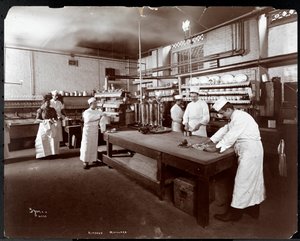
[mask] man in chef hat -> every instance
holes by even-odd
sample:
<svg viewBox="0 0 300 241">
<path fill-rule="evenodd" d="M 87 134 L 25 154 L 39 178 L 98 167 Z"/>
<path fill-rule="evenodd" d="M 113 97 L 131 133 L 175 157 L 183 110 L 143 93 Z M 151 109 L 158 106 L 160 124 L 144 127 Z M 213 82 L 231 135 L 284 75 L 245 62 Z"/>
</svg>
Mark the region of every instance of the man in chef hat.
<svg viewBox="0 0 300 241">
<path fill-rule="evenodd" d="M 183 121 L 184 129 L 187 131 L 192 131 L 193 136 L 194 135 L 207 137 L 206 126 L 210 119 L 209 110 L 208 106 L 206 102 L 199 99 L 199 88 L 194 86 L 193 85 L 190 89 L 190 96 L 192 100 L 187 106 L 183 116 Z"/>
<path fill-rule="evenodd" d="M 83 163 L 84 165 L 84 169 L 89 169 L 89 162 L 92 162 L 97 163 L 98 138 L 99 122 L 102 115 L 102 112 L 97 109 L 97 102 L 96 98 L 92 97 L 93 98 L 88 99 L 88 103 L 90 107 L 90 108 L 84 111 L 83 114 L 84 127 L 83 128 L 81 145 L 80 152 L 80 159 Z"/>
<path fill-rule="evenodd" d="M 216 144 L 216 148 L 221 152 L 223 152 L 234 145 L 235 152 L 238 156 L 238 166 L 234 182 L 234 189 L 233 191 L 231 205 L 224 214 L 216 214 L 214 218 L 224 221 L 237 221 L 242 217 L 243 213 L 247 213 L 255 218 L 259 218 L 259 205 L 265 198 L 265 190 L 263 172 L 263 148 L 258 125 L 251 115 L 243 111 L 234 109 L 233 105 L 226 100 L 226 98 L 222 97 L 216 101 L 213 107 L 217 112 L 229 120 L 228 124 L 221 128 L 210 138 L 210 142 Z M 206 147 L 205 151 L 213 151 L 215 150 Z"/>
<path fill-rule="evenodd" d="M 182 124 L 183 116 L 184 112 L 182 108 L 182 102 L 183 96 L 181 95 L 175 95 L 174 98 L 176 102 L 175 103 L 170 110 L 172 122 L 172 131 L 178 132 L 182 132 Z"/>
</svg>

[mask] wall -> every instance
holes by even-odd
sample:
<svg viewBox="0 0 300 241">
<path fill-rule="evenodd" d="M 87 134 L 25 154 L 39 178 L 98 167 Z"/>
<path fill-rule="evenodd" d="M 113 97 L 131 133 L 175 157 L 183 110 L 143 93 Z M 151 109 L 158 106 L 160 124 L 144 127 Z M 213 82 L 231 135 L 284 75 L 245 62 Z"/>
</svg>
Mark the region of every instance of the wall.
<svg viewBox="0 0 300 241">
<path fill-rule="evenodd" d="M 275 77 L 280 77 L 282 82 L 297 82 L 298 80 L 297 65 L 289 65 L 285 66 L 282 66 L 270 68 L 269 67 L 268 71 L 270 78 Z"/>
<path fill-rule="evenodd" d="M 16 96 L 22 97 L 26 99 L 31 97 L 31 88 L 32 82 L 31 75 L 32 77 L 31 70 L 31 63 L 30 59 L 31 51 L 19 51 L 17 52 L 13 50 L 9 49 L 5 49 L 5 61 L 4 68 L 5 82 L 11 82 L 16 83 L 23 79 L 23 85 L 7 84 L 4 85 L 4 98 L 10 98 Z"/>
<path fill-rule="evenodd" d="M 244 22 L 245 39 L 246 53 L 242 56 L 237 56 L 226 58 L 220 60 L 220 66 L 228 65 L 247 61 L 254 60 L 259 58 L 259 50 L 258 29 L 258 23 L 257 19 L 251 19 Z"/>
<path fill-rule="evenodd" d="M 297 29 L 297 21 L 285 24 L 272 27 L 269 28 L 268 39 L 268 56 L 274 56 L 278 55 L 283 54 L 293 53 L 298 51 L 297 44 L 297 36 L 298 38 Z"/>
<path fill-rule="evenodd" d="M 40 96 L 54 89 L 68 91 L 81 91 L 85 90 L 90 91 L 103 89 L 105 77 L 105 68 L 112 68 L 116 69 L 116 75 L 127 75 L 135 73 L 136 61 L 131 64 L 126 60 L 100 59 L 79 56 L 75 56 L 74 59 L 78 61 L 78 66 L 74 66 L 68 65 L 68 60 L 73 58 L 69 55 L 23 50 L 6 48 L 5 53 L 5 81 L 16 82 L 23 78 L 24 82 L 23 86 L 17 85 L 6 84 L 4 92 L 5 99 L 31 99 L 35 96 Z"/>
</svg>

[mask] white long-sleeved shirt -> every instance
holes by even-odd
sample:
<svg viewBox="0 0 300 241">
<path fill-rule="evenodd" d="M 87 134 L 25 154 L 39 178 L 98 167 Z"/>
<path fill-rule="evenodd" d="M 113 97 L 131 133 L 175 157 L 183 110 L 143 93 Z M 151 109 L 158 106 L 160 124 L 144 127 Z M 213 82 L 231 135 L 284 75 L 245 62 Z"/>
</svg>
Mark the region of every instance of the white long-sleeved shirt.
<svg viewBox="0 0 300 241">
<path fill-rule="evenodd" d="M 182 109 L 178 104 L 174 104 L 171 109 L 170 112 L 172 120 L 176 122 L 181 123 L 183 118 L 184 111 Z"/>
<path fill-rule="evenodd" d="M 96 109 L 94 110 L 90 108 L 86 110 L 83 113 L 84 126 L 86 127 L 91 126 L 97 126 L 99 123 L 102 113 L 102 112 Z"/>
<path fill-rule="evenodd" d="M 249 140 L 259 140 L 261 139 L 258 125 L 257 124 L 251 115 L 246 112 L 239 110 L 234 110 L 231 116 L 230 122 L 220 129 L 210 138 L 212 142 L 217 143 L 216 147 L 221 148 L 220 153 L 231 147 L 236 141 Z"/>
<path fill-rule="evenodd" d="M 209 121 L 210 119 L 209 110 L 208 106 L 206 102 L 201 100 L 196 101 L 198 102 L 191 102 L 188 104 L 183 116 L 183 124 L 185 125 L 188 123 L 193 129 L 196 123 L 198 124 L 201 123 L 201 124 L 206 125 Z"/>
</svg>

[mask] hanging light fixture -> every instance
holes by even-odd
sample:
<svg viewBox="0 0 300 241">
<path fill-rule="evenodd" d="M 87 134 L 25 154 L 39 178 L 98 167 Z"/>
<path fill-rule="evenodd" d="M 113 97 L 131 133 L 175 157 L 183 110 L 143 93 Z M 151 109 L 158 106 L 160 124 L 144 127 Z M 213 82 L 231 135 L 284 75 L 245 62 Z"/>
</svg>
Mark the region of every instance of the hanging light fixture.
<svg viewBox="0 0 300 241">
<path fill-rule="evenodd" d="M 190 81 L 192 77 L 192 47 L 191 30 L 190 21 L 188 20 L 186 20 L 182 22 L 182 28 L 184 32 L 185 38 L 185 40 L 189 39 L 189 66 L 188 70 L 190 74 Z"/>
</svg>

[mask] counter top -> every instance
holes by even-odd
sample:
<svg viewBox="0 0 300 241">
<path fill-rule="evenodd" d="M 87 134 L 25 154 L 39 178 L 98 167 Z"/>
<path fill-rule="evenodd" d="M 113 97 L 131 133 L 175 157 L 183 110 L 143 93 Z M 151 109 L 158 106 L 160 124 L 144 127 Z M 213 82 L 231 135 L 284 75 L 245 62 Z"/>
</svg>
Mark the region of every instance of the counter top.
<svg viewBox="0 0 300 241">
<path fill-rule="evenodd" d="M 39 123 L 35 123 L 36 119 L 31 118 L 29 119 L 6 119 L 5 121 L 8 125 L 12 126 L 19 125 L 35 125 Z"/>
<path fill-rule="evenodd" d="M 161 134 L 142 134 L 137 131 L 122 131 L 114 133 L 104 133 L 104 139 L 109 141 L 113 141 L 114 139 L 121 140 L 128 143 L 130 142 L 135 144 L 136 146 L 141 145 L 151 149 L 159 151 L 188 160 L 206 165 L 212 163 L 230 156 L 234 155 L 233 147 L 220 154 L 219 152 L 211 153 L 194 149 L 193 147 L 187 148 L 179 147 L 178 144 L 185 139 L 187 140 L 189 144 L 201 143 L 208 139 L 205 137 L 200 137 L 196 136 L 186 137 L 180 133 L 176 132 L 172 132 Z"/>
</svg>

